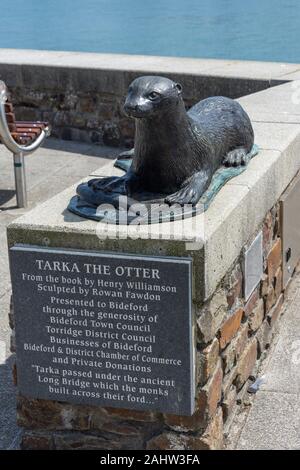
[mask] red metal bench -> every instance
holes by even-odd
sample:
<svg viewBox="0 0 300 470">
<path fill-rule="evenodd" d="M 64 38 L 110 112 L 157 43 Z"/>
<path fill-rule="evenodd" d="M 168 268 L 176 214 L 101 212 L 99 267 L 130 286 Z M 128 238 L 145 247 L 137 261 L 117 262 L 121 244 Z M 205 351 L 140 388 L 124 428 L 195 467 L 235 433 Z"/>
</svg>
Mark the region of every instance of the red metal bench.
<svg viewBox="0 0 300 470">
<path fill-rule="evenodd" d="M 42 144 L 46 137 L 50 135 L 50 125 L 46 122 L 32 122 L 16 121 L 12 103 L 10 100 L 6 85 L 0 80 L 0 141 L 13 153 L 14 159 L 14 165 L 17 201 L 18 207 L 26 207 L 27 203 L 26 181 L 24 161 L 24 155 L 34 152 Z"/>
</svg>

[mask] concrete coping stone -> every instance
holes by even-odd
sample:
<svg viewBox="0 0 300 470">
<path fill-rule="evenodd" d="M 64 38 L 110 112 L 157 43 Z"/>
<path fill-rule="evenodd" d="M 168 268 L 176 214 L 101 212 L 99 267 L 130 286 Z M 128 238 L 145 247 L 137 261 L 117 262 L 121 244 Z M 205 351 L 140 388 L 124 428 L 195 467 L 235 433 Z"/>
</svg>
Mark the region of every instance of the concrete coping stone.
<svg viewBox="0 0 300 470">
<path fill-rule="evenodd" d="M 253 79 L 262 80 L 292 80 L 300 74 L 300 64 L 273 62 L 209 59 L 149 56 L 122 54 L 112 54 L 77 52 L 30 50 L 14 49 L 0 49 L 0 65 L 31 66 L 83 69 L 106 70 L 125 72 L 123 71 L 146 73 L 165 73 L 192 75 L 206 75 L 220 77 Z"/>
</svg>

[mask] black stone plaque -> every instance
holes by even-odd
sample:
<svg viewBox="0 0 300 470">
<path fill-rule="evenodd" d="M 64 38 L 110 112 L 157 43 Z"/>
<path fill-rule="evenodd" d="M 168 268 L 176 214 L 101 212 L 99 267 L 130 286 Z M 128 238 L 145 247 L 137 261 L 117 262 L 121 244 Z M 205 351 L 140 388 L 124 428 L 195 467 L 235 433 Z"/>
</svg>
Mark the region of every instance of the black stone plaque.
<svg viewBox="0 0 300 470">
<path fill-rule="evenodd" d="M 56 400 L 75 403 L 143 410 L 150 410 L 181 415 L 192 415 L 194 410 L 194 358 L 191 309 L 191 260 L 187 258 L 154 257 L 42 248 L 26 245 L 17 245 L 10 249 L 11 269 L 16 326 L 18 385 L 21 393 L 29 397 Z"/>
</svg>

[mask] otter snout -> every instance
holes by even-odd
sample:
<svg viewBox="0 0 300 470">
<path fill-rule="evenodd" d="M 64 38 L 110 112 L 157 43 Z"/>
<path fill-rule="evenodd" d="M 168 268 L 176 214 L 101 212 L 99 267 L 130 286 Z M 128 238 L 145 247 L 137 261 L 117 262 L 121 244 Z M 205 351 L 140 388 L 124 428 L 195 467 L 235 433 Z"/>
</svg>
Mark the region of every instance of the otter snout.
<svg viewBox="0 0 300 470">
<path fill-rule="evenodd" d="M 124 105 L 124 110 L 126 114 L 130 117 L 134 117 L 135 113 L 137 113 L 139 109 L 139 108 L 138 104 L 129 103 L 126 101 Z"/>
<path fill-rule="evenodd" d="M 138 101 L 130 99 L 126 99 L 124 106 L 124 110 L 127 115 L 127 116 L 135 118 L 141 118 L 148 114 L 150 110 L 148 105 L 147 104 L 144 100 L 140 100 Z"/>
</svg>

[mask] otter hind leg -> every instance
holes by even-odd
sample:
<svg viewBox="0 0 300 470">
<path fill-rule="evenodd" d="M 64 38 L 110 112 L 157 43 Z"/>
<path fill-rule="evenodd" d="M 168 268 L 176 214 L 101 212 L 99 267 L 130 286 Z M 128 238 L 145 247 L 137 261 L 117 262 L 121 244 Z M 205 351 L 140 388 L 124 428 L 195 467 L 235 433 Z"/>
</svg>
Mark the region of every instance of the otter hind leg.
<svg viewBox="0 0 300 470">
<path fill-rule="evenodd" d="M 248 157 L 248 153 L 249 153 L 246 148 L 242 147 L 229 151 L 223 160 L 223 164 L 228 167 L 234 167 L 243 165 L 247 165 L 249 159 Z"/>
<path fill-rule="evenodd" d="M 187 204 L 196 205 L 208 186 L 210 181 L 209 174 L 203 171 L 200 171 L 195 174 L 185 182 L 180 190 L 170 195 L 165 198 L 165 202 L 170 205 L 177 204 L 182 206 Z"/>
</svg>

